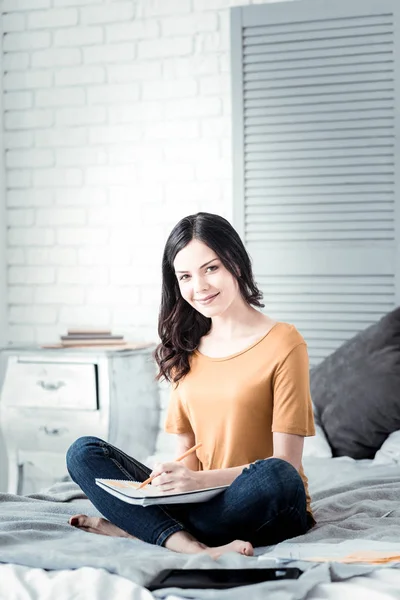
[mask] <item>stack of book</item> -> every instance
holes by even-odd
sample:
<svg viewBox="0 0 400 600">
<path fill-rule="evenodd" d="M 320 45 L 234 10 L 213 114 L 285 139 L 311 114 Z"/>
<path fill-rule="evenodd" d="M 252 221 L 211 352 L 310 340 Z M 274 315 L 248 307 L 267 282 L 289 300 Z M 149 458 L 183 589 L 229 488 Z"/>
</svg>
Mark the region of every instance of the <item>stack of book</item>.
<svg viewBox="0 0 400 600">
<path fill-rule="evenodd" d="M 101 329 L 68 329 L 67 335 L 60 335 L 61 345 L 65 347 L 88 346 L 95 346 L 99 345 L 104 346 L 122 346 L 126 344 L 126 342 L 123 335 L 113 335 L 111 330 Z"/>
</svg>

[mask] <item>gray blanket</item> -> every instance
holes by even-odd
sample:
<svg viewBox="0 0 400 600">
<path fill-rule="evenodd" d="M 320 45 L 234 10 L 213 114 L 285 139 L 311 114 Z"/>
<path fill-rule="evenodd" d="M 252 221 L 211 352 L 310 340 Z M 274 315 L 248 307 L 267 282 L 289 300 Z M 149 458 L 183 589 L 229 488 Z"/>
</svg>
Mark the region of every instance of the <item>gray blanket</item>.
<svg viewBox="0 0 400 600">
<path fill-rule="evenodd" d="M 145 586 L 154 575 L 164 568 L 245 568 L 270 566 L 271 556 L 291 557 L 288 565 L 301 567 L 305 572 L 298 581 L 269 582 L 252 587 L 252 599 L 266 598 L 266 590 L 273 591 L 274 600 L 303 599 L 313 587 L 321 582 L 338 581 L 370 572 L 377 567 L 362 565 L 319 564 L 299 559 L 323 553 L 329 556 L 329 549 L 337 553 L 345 541 L 346 553 L 352 549 L 383 548 L 400 550 L 400 469 L 396 466 L 378 466 L 349 459 L 314 459 L 305 460 L 305 469 L 308 476 L 317 525 L 307 534 L 276 546 L 257 549 L 257 556 L 250 558 L 231 553 L 222 557 L 216 562 L 204 555 L 183 555 L 136 540 L 113 538 L 86 533 L 68 525 L 68 517 L 80 512 L 95 516 L 100 515 L 73 482 L 59 483 L 43 493 L 26 496 L 0 494 L 0 562 L 13 563 L 50 570 L 59 569 L 73 569 L 85 566 L 102 568 Z M 187 598 L 243 598 L 243 589 L 238 588 L 220 592 L 211 590 L 198 591 L 174 590 L 174 594 Z M 154 597 L 165 597 L 168 593 L 160 591 L 154 593 Z"/>
</svg>

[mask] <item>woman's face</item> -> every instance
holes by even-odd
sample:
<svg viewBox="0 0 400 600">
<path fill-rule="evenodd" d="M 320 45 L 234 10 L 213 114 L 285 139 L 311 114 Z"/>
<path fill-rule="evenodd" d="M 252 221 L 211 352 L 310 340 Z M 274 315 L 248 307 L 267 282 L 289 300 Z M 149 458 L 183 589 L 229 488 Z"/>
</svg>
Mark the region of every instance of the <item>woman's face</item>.
<svg viewBox="0 0 400 600">
<path fill-rule="evenodd" d="M 175 256 L 174 268 L 182 297 L 194 308 L 203 315 L 209 318 L 223 314 L 237 297 L 239 293 L 239 286 L 237 280 L 225 267 L 214 251 L 200 241 L 194 239 Z"/>
</svg>

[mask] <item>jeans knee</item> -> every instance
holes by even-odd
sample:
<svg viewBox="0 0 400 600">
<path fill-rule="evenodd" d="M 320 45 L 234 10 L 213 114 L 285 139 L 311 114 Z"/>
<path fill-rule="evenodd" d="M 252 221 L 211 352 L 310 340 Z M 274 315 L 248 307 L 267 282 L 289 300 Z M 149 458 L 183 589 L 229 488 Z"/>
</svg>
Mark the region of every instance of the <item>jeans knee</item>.
<svg viewBox="0 0 400 600">
<path fill-rule="evenodd" d="M 82 436 L 73 442 L 68 449 L 66 453 L 66 462 L 67 468 L 71 476 L 77 464 L 82 464 L 85 460 L 89 453 L 93 450 L 93 446 L 99 442 L 99 438 L 92 436 Z"/>
<path fill-rule="evenodd" d="M 297 469 L 290 463 L 282 459 L 273 459 L 279 461 L 280 479 L 282 487 L 282 492 L 290 503 L 294 506 L 303 504 L 306 505 L 306 495 L 303 481 Z"/>
<path fill-rule="evenodd" d="M 271 458 L 257 461 L 254 463 L 257 473 L 254 475 L 263 479 L 265 484 L 264 488 L 268 494 L 268 490 L 274 490 L 272 494 L 280 496 L 286 505 L 294 506 L 300 504 L 306 504 L 306 498 L 304 484 L 298 471 L 292 464 L 285 460 L 273 457 Z"/>
</svg>

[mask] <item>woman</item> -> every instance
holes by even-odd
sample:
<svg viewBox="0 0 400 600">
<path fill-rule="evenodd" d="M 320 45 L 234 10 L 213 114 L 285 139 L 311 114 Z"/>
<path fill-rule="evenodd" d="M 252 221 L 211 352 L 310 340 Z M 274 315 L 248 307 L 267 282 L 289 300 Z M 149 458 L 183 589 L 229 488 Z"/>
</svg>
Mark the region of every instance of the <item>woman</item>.
<svg viewBox="0 0 400 600">
<path fill-rule="evenodd" d="M 93 437 L 80 438 L 67 450 L 68 471 L 106 520 L 79 515 L 71 518 L 70 523 L 87 531 L 116 536 L 133 537 L 180 552 L 191 553 L 206 552 L 215 558 L 231 550 L 251 557 L 255 546 L 270 545 L 304 533 L 315 523 L 311 511 L 306 478 L 301 465 L 304 436 L 315 435 L 309 384 L 309 369 L 306 343 L 293 325 L 275 321 L 259 311 L 262 295 L 254 282 L 250 259 L 238 234 L 223 217 L 207 213 L 199 213 L 182 219 L 173 229 L 166 243 L 162 264 L 162 295 L 158 330 L 161 341 L 154 354 L 159 370 L 158 377 L 173 382 L 165 430 L 177 435 L 179 455 L 201 440 L 201 448 L 181 462 L 169 462 L 156 465 L 153 471 L 108 443 Z M 150 473 L 156 476 L 152 484 L 162 491 L 186 491 L 221 485 L 230 485 L 225 491 L 205 503 L 144 507 L 127 504 L 104 491 L 95 484 L 95 477 L 144 481 Z"/>
</svg>

